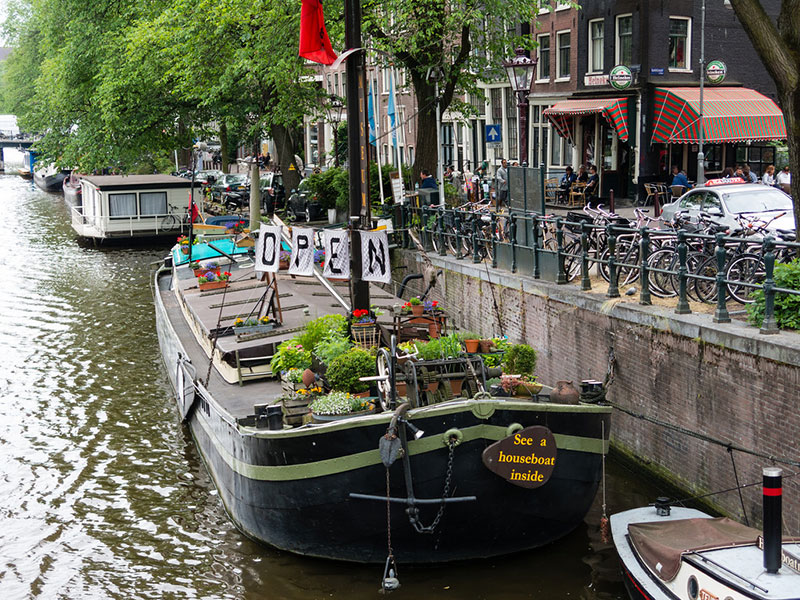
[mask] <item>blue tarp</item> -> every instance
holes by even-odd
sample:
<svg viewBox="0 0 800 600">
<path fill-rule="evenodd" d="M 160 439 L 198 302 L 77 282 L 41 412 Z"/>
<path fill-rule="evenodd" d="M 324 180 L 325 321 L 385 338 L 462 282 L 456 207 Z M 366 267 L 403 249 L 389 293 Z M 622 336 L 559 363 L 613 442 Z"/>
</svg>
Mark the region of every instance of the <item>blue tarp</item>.
<svg viewBox="0 0 800 600">
<path fill-rule="evenodd" d="M 205 260 L 222 256 L 219 252 L 213 249 L 206 243 L 200 243 L 194 245 L 192 249 L 192 260 Z M 211 242 L 212 244 L 224 252 L 230 255 L 243 254 L 247 254 L 249 248 L 242 248 L 236 247 L 231 239 L 222 239 Z M 189 256 L 181 252 L 180 247 L 176 245 L 172 250 L 173 261 L 175 265 L 181 265 L 189 262 Z"/>
</svg>

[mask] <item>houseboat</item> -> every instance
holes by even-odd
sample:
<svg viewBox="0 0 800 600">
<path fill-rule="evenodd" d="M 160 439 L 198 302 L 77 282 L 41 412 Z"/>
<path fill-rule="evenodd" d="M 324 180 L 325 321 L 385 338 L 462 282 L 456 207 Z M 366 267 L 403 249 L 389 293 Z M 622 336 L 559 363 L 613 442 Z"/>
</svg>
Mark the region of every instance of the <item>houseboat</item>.
<svg viewBox="0 0 800 600">
<path fill-rule="evenodd" d="M 71 171 L 68 169 L 60 169 L 52 164 L 48 166 L 35 169 L 33 178 L 36 185 L 45 191 L 50 192 L 57 192 L 62 190 L 63 183 L 69 176 Z"/>
<path fill-rule="evenodd" d="M 187 217 L 192 181 L 170 175 L 153 174 L 149 175 L 87 175 L 80 178 L 82 207 L 76 206 L 71 208 L 72 227 L 80 237 L 97 241 L 174 236 L 189 229 Z"/>
</svg>

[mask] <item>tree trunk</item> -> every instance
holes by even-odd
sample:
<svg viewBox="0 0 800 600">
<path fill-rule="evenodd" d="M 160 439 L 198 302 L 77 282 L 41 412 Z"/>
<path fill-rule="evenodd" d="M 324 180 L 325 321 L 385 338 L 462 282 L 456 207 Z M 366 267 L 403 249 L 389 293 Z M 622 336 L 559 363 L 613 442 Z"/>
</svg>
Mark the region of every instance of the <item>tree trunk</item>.
<svg viewBox="0 0 800 600">
<path fill-rule="evenodd" d="M 261 214 L 260 177 L 260 173 L 258 161 L 258 157 L 260 149 L 260 145 L 257 140 L 254 147 L 253 159 L 250 168 L 250 187 L 249 210 L 250 217 L 249 220 L 249 227 L 251 231 L 257 230 L 259 226 Z"/>
<path fill-rule="evenodd" d="M 791 173 L 791 194 L 794 200 L 793 205 L 796 229 L 800 224 L 800 88 L 783 93 L 779 86 L 778 96 L 784 115 L 787 133 L 787 141 L 789 153 L 789 165 Z"/>
<path fill-rule="evenodd" d="M 221 147 L 220 151 L 221 157 L 221 169 L 223 173 L 228 173 L 229 158 L 228 149 L 228 136 L 227 123 L 223 120 L 220 125 L 220 141 Z"/>
<path fill-rule="evenodd" d="M 294 142 L 294 137 L 289 129 L 281 125 L 273 125 L 271 129 L 271 136 L 275 143 L 276 156 L 275 160 L 278 165 L 283 176 L 283 184 L 285 189 L 289 192 L 298 187 L 300 180 L 300 173 L 295 161 L 296 148 Z"/>
<path fill-rule="evenodd" d="M 413 81 L 417 104 L 419 111 L 417 118 L 416 152 L 413 168 L 413 181 L 418 182 L 421 170 L 426 169 L 436 177 L 438 161 L 438 141 L 436 117 L 436 106 L 432 101 L 434 97 L 435 87 L 423 78 L 419 77 L 413 77 Z"/>
</svg>

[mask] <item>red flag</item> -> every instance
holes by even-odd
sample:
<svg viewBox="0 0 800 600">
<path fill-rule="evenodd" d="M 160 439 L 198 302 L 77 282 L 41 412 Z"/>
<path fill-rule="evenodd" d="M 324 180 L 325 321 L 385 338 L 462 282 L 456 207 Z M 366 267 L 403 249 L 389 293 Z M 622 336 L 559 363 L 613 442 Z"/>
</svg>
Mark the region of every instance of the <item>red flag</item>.
<svg viewBox="0 0 800 600">
<path fill-rule="evenodd" d="M 332 48 L 324 23 L 323 9 L 321 0 L 302 0 L 300 31 L 299 56 L 318 63 L 329 65 L 333 63 L 337 57 Z"/>
</svg>

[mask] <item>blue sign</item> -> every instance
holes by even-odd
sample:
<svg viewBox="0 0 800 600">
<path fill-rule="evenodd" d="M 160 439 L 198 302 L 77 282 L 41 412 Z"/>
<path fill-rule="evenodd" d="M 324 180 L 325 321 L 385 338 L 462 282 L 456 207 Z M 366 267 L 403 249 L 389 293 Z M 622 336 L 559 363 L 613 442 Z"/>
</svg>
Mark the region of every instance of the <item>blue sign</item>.
<svg viewBox="0 0 800 600">
<path fill-rule="evenodd" d="M 663 76 L 665 72 L 664 68 L 650 68 L 650 75 L 653 76 Z"/>
<path fill-rule="evenodd" d="M 493 143 L 497 143 L 502 142 L 501 124 L 485 124 L 485 137 L 487 142 Z"/>
</svg>

